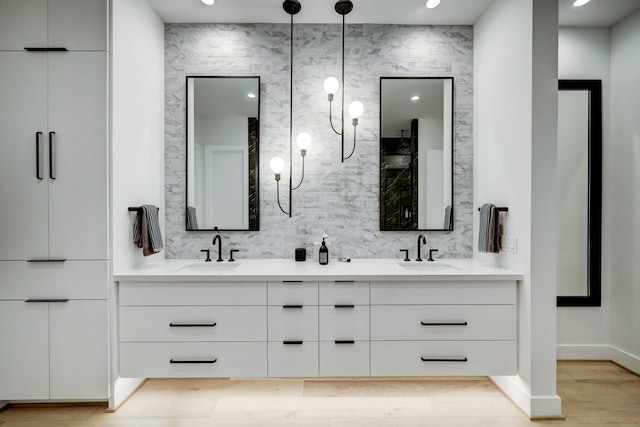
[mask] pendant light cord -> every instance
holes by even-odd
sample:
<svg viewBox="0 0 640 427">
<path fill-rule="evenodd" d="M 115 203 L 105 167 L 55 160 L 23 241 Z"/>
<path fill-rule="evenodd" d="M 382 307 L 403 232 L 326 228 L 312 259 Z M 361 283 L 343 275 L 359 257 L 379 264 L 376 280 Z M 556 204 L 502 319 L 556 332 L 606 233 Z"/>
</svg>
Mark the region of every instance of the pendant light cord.
<svg viewBox="0 0 640 427">
<path fill-rule="evenodd" d="M 292 182 L 292 172 L 293 174 L 292 157 L 293 159 L 292 152 L 293 147 L 292 144 L 292 125 L 293 103 L 293 36 L 294 32 L 293 28 L 293 13 L 290 16 L 290 122 L 289 149 L 289 167 L 290 171 L 289 176 L 289 217 L 293 216 L 292 215 L 292 193 L 293 189 Z"/>
<path fill-rule="evenodd" d="M 344 97 L 345 92 L 344 81 L 345 57 L 345 16 L 343 13 L 342 18 L 342 60 L 341 83 L 341 87 L 342 91 L 341 100 L 342 105 L 341 112 L 341 143 L 342 149 L 341 156 L 341 160 L 343 163 L 345 159 L 344 156 L 344 106 L 345 102 Z"/>
</svg>

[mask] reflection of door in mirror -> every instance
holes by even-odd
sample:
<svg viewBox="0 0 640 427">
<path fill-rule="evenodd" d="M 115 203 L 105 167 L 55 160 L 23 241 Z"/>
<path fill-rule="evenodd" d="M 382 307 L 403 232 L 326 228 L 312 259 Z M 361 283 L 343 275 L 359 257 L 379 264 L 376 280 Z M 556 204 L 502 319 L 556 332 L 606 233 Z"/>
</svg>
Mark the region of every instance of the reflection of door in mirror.
<svg viewBox="0 0 640 427">
<path fill-rule="evenodd" d="M 258 151 L 259 78 L 203 77 L 187 77 L 187 230 L 258 230 L 257 181 Z"/>
<path fill-rule="evenodd" d="M 380 228 L 384 231 L 417 230 L 452 230 L 452 198 L 453 78 L 389 78 L 381 77 L 380 199 Z"/>
<path fill-rule="evenodd" d="M 556 231 L 557 263 L 557 293 L 559 306 L 600 306 L 600 257 L 601 203 L 601 149 L 602 142 L 601 81 L 561 80 L 559 84 L 558 107 L 557 178 L 557 227 Z"/>
</svg>

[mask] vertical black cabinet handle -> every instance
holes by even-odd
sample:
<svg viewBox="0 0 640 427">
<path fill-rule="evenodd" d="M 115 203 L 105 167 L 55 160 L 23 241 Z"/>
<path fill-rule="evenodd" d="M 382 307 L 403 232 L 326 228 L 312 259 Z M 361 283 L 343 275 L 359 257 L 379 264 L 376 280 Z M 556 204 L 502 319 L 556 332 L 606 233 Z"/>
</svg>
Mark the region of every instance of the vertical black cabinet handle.
<svg viewBox="0 0 640 427">
<path fill-rule="evenodd" d="M 40 132 L 36 132 L 35 142 L 36 144 L 36 175 L 37 179 L 42 180 L 43 178 L 41 174 L 40 163 L 40 136 L 44 133 Z"/>
<path fill-rule="evenodd" d="M 53 163 L 54 163 L 53 158 L 54 158 L 53 147 L 53 135 L 55 135 L 54 131 L 49 132 L 49 178 L 55 180 L 56 178 L 54 174 Z"/>
</svg>

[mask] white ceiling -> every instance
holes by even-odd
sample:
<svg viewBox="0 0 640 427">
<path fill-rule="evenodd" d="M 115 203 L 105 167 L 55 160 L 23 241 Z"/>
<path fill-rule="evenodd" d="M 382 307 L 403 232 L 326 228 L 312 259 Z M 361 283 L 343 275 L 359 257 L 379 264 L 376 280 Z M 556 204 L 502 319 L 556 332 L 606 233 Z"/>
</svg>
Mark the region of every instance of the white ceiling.
<svg viewBox="0 0 640 427">
<path fill-rule="evenodd" d="M 426 9 L 425 4 L 426 0 L 352 0 L 354 5 L 353 11 L 345 17 L 348 23 L 396 24 L 419 25 L 450 25 L 454 24 L 471 25 L 480 17 L 493 0 L 443 0 L 437 9 Z M 282 0 L 217 0 L 214 6 L 205 6 L 198 0 L 147 0 L 165 22 L 172 23 L 288 23 L 290 18 L 282 8 Z M 593 0 L 583 7 L 575 8 L 571 6 L 572 0 L 558 0 L 560 26 L 611 26 L 640 8 L 640 0 Z M 294 18 L 295 23 L 341 23 L 341 16 L 334 11 L 335 0 L 300 0 L 303 9 Z"/>
</svg>

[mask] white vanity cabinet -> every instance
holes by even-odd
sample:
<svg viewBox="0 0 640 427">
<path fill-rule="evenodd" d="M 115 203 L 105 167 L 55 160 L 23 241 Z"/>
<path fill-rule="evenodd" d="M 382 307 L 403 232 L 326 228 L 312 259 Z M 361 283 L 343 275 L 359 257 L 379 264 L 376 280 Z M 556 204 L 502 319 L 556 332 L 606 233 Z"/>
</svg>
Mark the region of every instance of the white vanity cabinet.
<svg viewBox="0 0 640 427">
<path fill-rule="evenodd" d="M 366 376 L 370 375 L 369 356 L 369 281 L 341 280 L 335 281 L 324 281 L 319 283 L 319 376 Z"/>
<path fill-rule="evenodd" d="M 0 50 L 22 50 L 27 47 L 64 47 L 70 50 L 107 50 L 108 34 L 107 8 L 109 2 L 102 0 L 0 0 Z"/>
<path fill-rule="evenodd" d="M 318 281 L 289 280 L 287 281 L 269 281 L 268 286 L 268 331 L 269 348 L 268 376 L 273 377 L 283 377 L 318 376 Z"/>
<path fill-rule="evenodd" d="M 440 375 L 514 375 L 517 370 L 517 314 L 515 282 L 422 282 L 371 282 L 371 375 L 381 376 Z"/>
<path fill-rule="evenodd" d="M 267 377 L 267 290 L 265 282 L 146 282 L 142 283 L 122 282 L 119 286 L 119 329 L 120 377 Z"/>
</svg>

